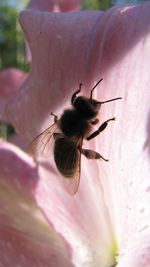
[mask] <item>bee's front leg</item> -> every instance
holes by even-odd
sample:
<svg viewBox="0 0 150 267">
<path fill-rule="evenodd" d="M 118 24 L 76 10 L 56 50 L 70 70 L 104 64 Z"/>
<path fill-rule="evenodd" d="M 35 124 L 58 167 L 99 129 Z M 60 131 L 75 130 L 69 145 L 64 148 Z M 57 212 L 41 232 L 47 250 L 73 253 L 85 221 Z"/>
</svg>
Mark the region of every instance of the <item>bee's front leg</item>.
<svg viewBox="0 0 150 267">
<path fill-rule="evenodd" d="M 98 129 L 99 130 L 97 130 L 91 134 L 91 135 L 86 138 L 88 141 L 94 138 L 102 132 L 107 126 L 109 121 L 114 121 L 115 119 L 116 118 L 112 118 L 110 119 L 109 119 L 102 124 Z"/>
<path fill-rule="evenodd" d="M 82 83 L 79 84 L 79 89 L 73 94 L 71 100 L 71 104 L 73 105 L 78 93 L 80 93 L 82 85 Z"/>
<path fill-rule="evenodd" d="M 108 159 L 106 159 L 101 155 L 97 152 L 92 150 L 86 149 L 79 147 L 78 148 L 78 149 L 83 155 L 89 159 L 103 159 L 104 161 L 108 161 Z"/>
<path fill-rule="evenodd" d="M 51 111 L 51 115 L 54 116 L 54 121 L 56 124 L 58 120 L 58 116 L 56 115 L 52 112 Z"/>
</svg>

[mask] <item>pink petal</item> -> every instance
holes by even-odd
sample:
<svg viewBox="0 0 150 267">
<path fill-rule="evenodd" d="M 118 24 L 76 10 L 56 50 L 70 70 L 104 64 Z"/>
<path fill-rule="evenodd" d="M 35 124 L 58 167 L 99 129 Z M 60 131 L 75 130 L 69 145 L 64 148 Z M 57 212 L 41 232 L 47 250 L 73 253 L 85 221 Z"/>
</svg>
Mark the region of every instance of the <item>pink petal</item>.
<svg viewBox="0 0 150 267">
<path fill-rule="evenodd" d="M 1 240 L 0 245 L 0 263 L 2 267 L 10 267 L 14 266 L 27 267 L 34 267 L 32 266 L 39 267 L 73 267 L 65 255 L 64 251 L 63 251 L 62 247 L 58 248 L 56 243 L 56 248 L 53 243 L 49 244 L 44 243 L 40 242 L 35 239 L 28 238 L 27 236 L 11 228 L 7 228 L 5 225 L 4 227 L 0 227 L 0 236 Z"/>
<path fill-rule="evenodd" d="M 60 10 L 60 11 L 64 12 L 73 11 L 77 11 L 81 9 L 82 0 L 68 0 L 70 1 L 66 0 L 58 0 L 58 1 L 56 0 L 55 3 L 59 6 Z"/>
<path fill-rule="evenodd" d="M 32 73 L 20 94 L 10 104 L 8 108 L 10 115 L 12 118 L 13 123 L 18 131 L 24 133 L 28 139 L 31 139 L 46 126 L 42 126 L 44 119 L 47 126 L 52 120 L 50 114 L 51 111 L 55 112 L 56 108 L 60 112 L 65 105 L 70 102 L 71 95 L 78 87 L 81 80 L 84 84 L 83 91 L 87 87 L 89 91 L 89 86 L 85 80 L 85 59 L 82 55 L 88 43 L 88 34 L 94 25 L 99 16 L 99 12 L 83 13 L 83 16 L 77 13 L 69 14 L 53 14 L 27 11 L 21 14 L 21 22 L 25 31 L 27 32 L 27 38 L 30 44 L 33 60 L 33 64 Z M 44 50 L 51 50 L 51 55 L 47 61 L 47 54 Z M 76 34 L 74 37 L 74 43 L 72 43 L 73 39 L 73 31 L 77 27 Z M 66 61 L 66 53 L 70 53 L 70 60 Z M 50 23 L 52 31 L 49 31 L 49 26 L 47 22 L 50 18 Z M 60 61 L 62 72 L 58 77 L 58 71 L 60 68 Z M 90 25 L 87 25 L 87 19 L 91 20 Z M 55 25 L 53 18 L 57 18 L 57 22 Z M 80 40 L 80 39 L 85 40 L 83 45 Z M 40 55 L 40 64 L 38 64 L 38 58 Z M 19 111 L 20 116 L 14 114 Z M 30 33 L 27 29 L 33 30 L 31 34 Z M 76 23 L 80 17 L 80 23 Z M 78 68 L 77 78 L 75 74 Z M 40 77 L 40 81 L 37 80 L 37 76 Z M 61 108 L 60 105 L 60 99 L 62 99 Z M 58 32 L 57 37 L 54 31 Z M 64 50 L 65 46 L 69 49 Z M 64 79 L 62 84 L 61 77 Z M 21 117 L 25 119 L 23 120 L 18 118 Z M 37 20 L 37 23 L 31 23 Z M 52 46 L 50 40 L 53 40 Z M 82 24 L 82 32 L 80 29 Z M 41 46 L 42 50 L 38 50 Z M 48 113 L 50 117 L 46 117 Z M 28 127 L 29 131 L 25 131 Z M 27 120 L 24 117 L 25 113 Z M 68 21 L 70 21 L 68 28 Z M 55 54 L 52 53 L 54 49 Z M 71 73 L 68 72 L 70 68 Z M 63 25 L 60 28 L 59 25 Z M 67 78 L 69 74 L 69 80 Z M 41 111 L 41 106 L 43 107 Z M 92 83 L 93 86 L 94 81 Z"/>
<path fill-rule="evenodd" d="M 97 246 L 103 251 L 103 261 L 106 262 L 107 258 L 107 252 L 106 247 L 111 246 L 111 230 L 108 226 L 109 220 L 106 208 L 105 208 L 102 191 L 96 202 L 93 198 L 93 193 L 98 194 L 100 189 L 98 186 L 91 188 L 90 184 L 83 180 L 88 187 L 81 186 L 83 189 L 76 199 L 71 198 L 64 190 L 63 185 L 56 177 L 60 178 L 54 168 L 53 164 L 49 165 L 43 162 L 37 164 L 29 157 L 14 146 L 6 143 L 1 142 L 0 147 L 0 164 L 1 168 L 0 183 L 0 199 L 1 205 L 0 224 L 2 229 L 0 232 L 1 244 L 4 250 L 8 242 L 7 261 L 16 264 L 21 264 L 28 263 L 30 267 L 32 262 L 40 261 L 47 266 L 46 264 L 51 258 L 53 254 L 58 262 L 58 266 L 72 266 L 67 263 L 67 255 L 66 247 L 70 254 L 70 259 L 76 266 L 80 266 L 85 263 L 90 265 L 94 262 L 98 264 L 102 261 L 98 254 Z M 39 254 L 39 249 L 45 250 L 45 256 Z M 5 264 L 6 254 L 1 258 L 1 262 Z M 97 220 L 90 221 L 89 219 L 89 210 L 91 216 Z M 66 245 L 60 236 L 61 236 L 67 241 Z M 106 229 L 106 233 L 102 233 L 101 229 Z M 99 211 L 99 205 L 101 205 L 103 210 Z M 31 247 L 35 252 L 31 255 Z M 85 206 L 80 206 L 82 200 Z M 60 249 L 64 256 L 60 256 Z M 97 231 L 91 231 L 91 229 L 97 229 Z M 64 262 L 64 265 L 60 265 L 60 262 Z M 54 232 L 52 225 L 56 228 Z M 100 216 L 103 211 L 103 218 Z M 99 185 L 98 179 L 96 184 Z M 69 246 L 65 247 L 68 242 Z M 21 255 L 18 259 L 17 255 Z M 50 223 L 47 222 L 46 217 Z"/>
<path fill-rule="evenodd" d="M 0 140 L 0 201 L 1 205 L 0 214 L 0 262 L 1 266 L 19 266 L 23 267 L 28 266 L 39 266 L 43 267 L 54 266 L 72 266 L 69 259 L 69 247 L 59 234 L 57 234 L 51 223 L 49 223 L 41 210 L 36 203 L 35 194 L 36 187 L 39 181 L 38 167 L 34 161 L 20 150 L 13 146 Z"/>
<path fill-rule="evenodd" d="M 9 142 L 13 144 L 26 151 L 28 148 L 28 144 L 21 135 L 15 133 L 13 134 L 12 134 L 8 140 Z"/>
<path fill-rule="evenodd" d="M 53 11 L 54 5 L 54 1 L 48 0 L 31 0 L 27 6 L 28 9 L 35 9 L 43 11 Z"/>
<path fill-rule="evenodd" d="M 74 264 L 92 266 L 95 262 L 95 266 L 106 265 L 106 248 L 112 250 L 114 235 L 119 249 L 118 267 L 135 266 L 149 267 L 150 263 L 148 247 L 149 249 L 150 232 L 147 226 L 150 220 L 149 201 L 149 93 L 148 87 L 150 82 L 149 71 L 149 38 L 148 40 L 150 17 L 150 3 L 138 6 L 120 7 L 111 9 L 104 13 L 98 12 L 84 12 L 69 14 L 52 14 L 29 11 L 23 12 L 21 16 L 21 23 L 30 45 L 33 59 L 32 72 L 22 91 L 11 103 L 9 110 L 13 124 L 29 141 L 39 132 L 49 126 L 51 119 L 49 114 L 52 111 L 59 115 L 70 100 L 72 93 L 77 89 L 80 82 L 84 84 L 83 93 L 89 95 L 90 90 L 96 81 L 103 77 L 104 81 L 94 94 L 97 99 L 103 100 L 121 96 L 123 100 L 102 106 L 101 115 L 103 121 L 116 115 L 116 119 L 100 137 L 86 145 L 99 151 L 104 155 L 108 155 L 110 163 L 95 162 L 89 163 L 86 159 L 82 160 L 82 166 L 81 184 L 78 194 L 73 198 L 62 192 L 58 183 L 54 182 L 57 174 L 52 172 L 52 168 L 46 172 L 51 178 L 45 181 L 48 186 L 44 187 L 42 179 L 38 184 L 37 191 L 37 201 L 40 206 L 59 232 L 69 240 L 73 249 Z M 48 198 L 49 194 L 53 198 L 52 204 Z M 82 248 L 82 256 L 79 252 L 78 248 Z M 53 164 L 51 158 L 49 163 Z M 44 196 L 48 201 L 44 201 Z"/>
<path fill-rule="evenodd" d="M 72 249 L 72 261 L 75 266 L 87 266 L 89 267 L 93 265 L 98 266 L 102 263 L 102 266 L 109 266 L 113 261 L 113 256 L 110 252 L 115 241 L 112 231 L 111 224 L 104 197 L 103 190 L 100 183 L 99 178 L 94 175 L 98 170 L 97 164 L 91 163 L 91 168 L 89 168 L 89 164 L 86 159 L 82 159 L 82 171 L 80 188 L 76 195 L 72 197 L 66 192 L 60 174 L 56 170 L 53 162 L 50 158 L 50 164 L 45 175 L 49 179 L 40 179 L 36 192 L 37 193 L 36 198 L 39 205 L 54 225 L 55 225 L 57 232 L 61 234 L 69 243 Z M 44 177 L 43 173 L 47 170 L 42 168 L 47 164 L 40 162 L 40 176 Z M 102 163 L 102 171 L 104 166 Z"/>
<path fill-rule="evenodd" d="M 27 9 L 32 9 L 44 11 L 57 12 L 64 11 L 62 12 L 76 11 L 80 10 L 81 6 L 81 0 L 58 0 L 60 1 L 52 0 L 31 0 L 27 6 Z M 26 41 L 26 58 L 27 62 L 30 62 L 31 60 L 31 55 L 29 47 Z"/>
<path fill-rule="evenodd" d="M 28 5 L 28 8 L 32 9 L 36 9 L 46 11 L 54 11 L 56 6 L 57 4 L 57 6 L 60 10 L 61 11 L 65 12 L 70 11 L 75 11 L 80 10 L 81 4 L 81 0 L 49 0 L 31 0 Z"/>
<path fill-rule="evenodd" d="M 9 69 L 2 70 L 0 73 L 0 120 L 3 120 L 8 121 L 8 118 L 6 118 L 5 109 L 5 107 L 9 98 L 18 90 L 25 79 L 26 79 L 27 75 L 25 72 L 13 68 L 9 68 Z"/>
<path fill-rule="evenodd" d="M 24 72 L 13 68 L 8 68 L 10 69 L 5 69 L 0 72 L 0 81 L 1 87 L 0 94 L 0 98 L 7 98 L 11 96 L 18 90 L 23 82 L 27 76 L 27 73 Z"/>
</svg>

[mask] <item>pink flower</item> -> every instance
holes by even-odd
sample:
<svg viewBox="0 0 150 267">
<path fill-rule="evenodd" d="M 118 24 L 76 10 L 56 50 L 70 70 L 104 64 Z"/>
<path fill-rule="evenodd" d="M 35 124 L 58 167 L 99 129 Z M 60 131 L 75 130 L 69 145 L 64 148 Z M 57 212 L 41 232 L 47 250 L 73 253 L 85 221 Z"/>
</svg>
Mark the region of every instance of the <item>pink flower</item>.
<svg viewBox="0 0 150 267">
<path fill-rule="evenodd" d="M 0 72 L 0 119 L 1 121 L 9 123 L 10 122 L 8 117 L 7 114 L 7 109 L 6 107 L 10 100 L 18 91 L 21 87 L 27 77 L 27 73 L 24 72 L 20 70 L 13 68 L 7 68 L 9 69 L 5 69 Z M 15 144 L 19 145 L 20 147 L 25 148 L 27 145 L 23 137 L 18 134 L 14 133 L 9 140 Z"/>
<path fill-rule="evenodd" d="M 26 11 L 22 13 L 20 21 L 29 43 L 33 60 L 30 75 L 24 86 L 9 104 L 7 112 L 14 126 L 29 142 L 39 133 L 50 125 L 53 119 L 50 115 L 52 111 L 59 116 L 65 107 L 69 105 L 71 96 L 81 81 L 83 85 L 82 93 L 88 96 L 93 85 L 103 76 L 104 80 L 94 93 L 96 98 L 102 101 L 117 97 L 123 97 L 123 100 L 103 105 L 100 112 L 100 123 L 114 116 L 116 117 L 116 121 L 109 124 L 106 130 L 90 142 L 84 142 L 84 147 L 89 147 L 96 150 L 109 159 L 108 163 L 100 161 L 90 161 L 82 157 L 81 183 L 77 193 L 73 198 L 67 194 L 61 182 L 61 177 L 55 166 L 52 155 L 48 160 L 41 158 L 34 160 L 19 149 L 9 144 L 1 142 L 0 151 L 0 164 L 1 168 L 0 181 L 1 223 L 0 262 L 2 266 L 47 266 L 108 267 L 117 265 L 119 267 L 150 267 L 150 232 L 149 228 L 150 216 L 149 203 L 150 199 L 149 164 L 149 91 L 148 86 L 150 82 L 149 69 L 149 39 L 150 3 L 138 6 L 128 6 L 113 8 L 105 12 L 82 12 L 57 14 L 33 11 Z"/>
<path fill-rule="evenodd" d="M 28 8 L 33 9 L 35 9 L 45 11 L 55 11 L 56 9 L 64 12 L 71 11 L 76 11 L 80 10 L 81 4 L 81 0 L 49 0 L 31 0 L 30 2 L 29 0 Z"/>
<path fill-rule="evenodd" d="M 0 120 L 7 121 L 8 121 L 8 119 L 5 112 L 5 107 L 10 98 L 14 95 L 21 85 L 27 76 L 27 74 L 22 71 L 18 70 L 14 68 L 7 68 L 9 69 L 2 70 L 0 73 Z"/>
</svg>

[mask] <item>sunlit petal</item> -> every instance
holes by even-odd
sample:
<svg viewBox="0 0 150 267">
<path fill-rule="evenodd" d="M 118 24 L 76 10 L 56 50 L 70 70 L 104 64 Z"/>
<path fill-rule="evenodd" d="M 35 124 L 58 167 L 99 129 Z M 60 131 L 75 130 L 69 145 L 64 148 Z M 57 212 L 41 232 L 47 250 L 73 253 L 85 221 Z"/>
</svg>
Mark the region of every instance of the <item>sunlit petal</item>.
<svg viewBox="0 0 150 267">
<path fill-rule="evenodd" d="M 69 246 L 55 230 L 50 221 L 48 221 L 43 212 L 38 205 L 35 198 L 36 187 L 39 181 L 38 167 L 34 161 L 19 149 L 14 146 L 0 140 L 0 164 L 1 168 L 0 179 L 0 201 L 1 205 L 0 214 L 0 248 L 1 252 L 0 263 L 3 266 L 33 266 L 49 266 L 49 262 L 51 262 L 51 266 L 72 266 L 69 259 Z"/>
</svg>

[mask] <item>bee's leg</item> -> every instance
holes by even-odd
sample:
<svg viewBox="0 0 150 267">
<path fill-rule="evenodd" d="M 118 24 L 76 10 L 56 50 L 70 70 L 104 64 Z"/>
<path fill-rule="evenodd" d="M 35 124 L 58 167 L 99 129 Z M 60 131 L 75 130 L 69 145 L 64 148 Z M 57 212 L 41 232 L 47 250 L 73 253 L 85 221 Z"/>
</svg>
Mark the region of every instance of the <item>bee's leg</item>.
<svg viewBox="0 0 150 267">
<path fill-rule="evenodd" d="M 79 89 L 73 94 L 71 100 L 71 104 L 73 104 L 76 98 L 76 95 L 81 91 L 82 83 L 79 84 Z"/>
<path fill-rule="evenodd" d="M 52 112 L 51 111 L 51 115 L 54 116 L 54 121 L 56 124 L 58 120 L 58 116 L 56 115 Z"/>
<path fill-rule="evenodd" d="M 101 132 L 106 128 L 109 121 L 112 121 L 116 119 L 114 118 L 110 118 L 112 119 L 109 119 L 102 124 L 97 131 L 93 132 L 91 135 L 86 138 L 88 141 L 94 138 L 98 135 L 101 133 L 99 132 Z"/>
<path fill-rule="evenodd" d="M 79 147 L 78 146 L 79 151 L 86 157 L 89 159 L 103 159 L 104 161 L 108 161 L 108 159 L 106 159 L 101 155 L 97 152 L 92 150 L 86 149 Z"/>
</svg>

